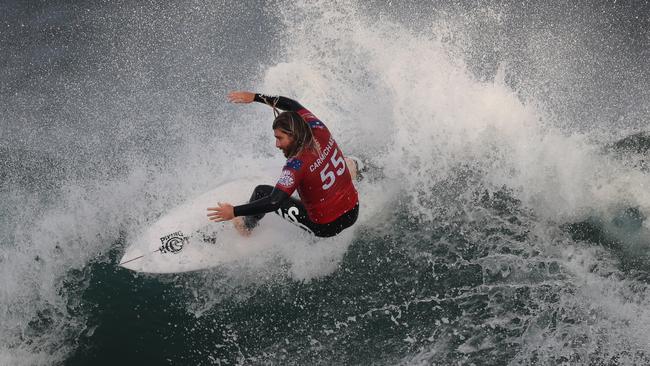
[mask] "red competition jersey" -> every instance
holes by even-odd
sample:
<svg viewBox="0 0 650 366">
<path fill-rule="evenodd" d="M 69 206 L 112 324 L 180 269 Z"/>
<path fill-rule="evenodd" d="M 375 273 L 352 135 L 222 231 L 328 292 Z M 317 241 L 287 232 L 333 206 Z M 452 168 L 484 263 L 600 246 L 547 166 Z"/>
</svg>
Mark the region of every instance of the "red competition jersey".
<svg viewBox="0 0 650 366">
<path fill-rule="evenodd" d="M 320 155 L 313 151 L 302 151 L 295 157 L 288 159 L 281 176 L 275 187 L 290 195 L 297 189 L 301 200 L 307 210 L 310 219 L 316 223 L 323 224 L 332 222 L 358 204 L 358 194 L 354 186 L 342 152 L 324 124 L 307 109 L 302 108 L 297 112 L 309 125 L 316 140 L 320 147 Z"/>
</svg>

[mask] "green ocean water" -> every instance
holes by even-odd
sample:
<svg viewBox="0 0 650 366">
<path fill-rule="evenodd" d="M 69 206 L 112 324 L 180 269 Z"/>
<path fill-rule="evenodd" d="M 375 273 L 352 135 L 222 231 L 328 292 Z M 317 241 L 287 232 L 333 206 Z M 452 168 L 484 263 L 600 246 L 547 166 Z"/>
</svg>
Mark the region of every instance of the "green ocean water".
<svg viewBox="0 0 650 366">
<path fill-rule="evenodd" d="M 252 283 L 233 286 L 227 274 L 218 270 L 174 275 L 139 275 L 114 266 L 118 249 L 93 264 L 81 278 L 86 282 L 81 293 L 80 313 L 86 314 L 89 328 L 80 338 L 77 351 L 64 363 L 70 365 L 127 363 L 180 364 L 384 364 L 416 363 L 443 364 L 453 363 L 495 365 L 517 362 L 561 363 L 614 362 L 627 355 L 625 351 L 615 350 L 586 354 L 573 347 L 566 353 L 549 355 L 533 351 L 522 361 L 520 354 L 528 347 L 520 342 L 536 331 L 575 342 L 600 342 L 591 329 L 578 325 L 589 312 L 589 306 L 572 300 L 578 290 L 560 262 L 540 253 L 529 225 L 523 223 L 527 215 L 518 209 L 519 202 L 502 193 L 477 197 L 476 206 L 492 216 L 485 222 L 448 222 L 423 230 L 406 216 L 396 218 L 384 235 L 376 235 L 376 228 L 362 227 L 335 272 L 304 283 L 281 275 L 266 279 L 263 285 Z M 603 240 L 601 233 L 586 234 L 577 227 L 569 227 L 564 240 L 580 232 L 587 245 Z M 195 305 L 203 305 L 216 290 L 218 302 L 199 313 L 189 310 Z M 437 350 L 435 357 L 423 351 L 445 340 L 445 348 Z M 497 218 L 503 220 L 499 226 L 492 223 Z M 638 354 L 636 360 L 644 360 L 644 354 Z"/>
<path fill-rule="evenodd" d="M 309 364 L 352 364 L 397 363 L 442 338 L 449 338 L 449 349 L 436 362 L 442 364 L 459 360 L 489 364 L 501 364 L 511 359 L 518 351 L 508 340 L 518 339 L 537 315 L 537 308 L 558 302 L 552 295 L 555 286 L 539 284 L 513 289 L 498 284 L 504 276 L 480 265 L 478 261 L 491 255 L 489 243 L 473 243 L 445 228 L 437 227 L 415 235 L 399 235 L 399 231 L 376 237 L 373 228 L 359 228 L 361 239 L 355 240 L 334 274 L 304 283 L 278 276 L 262 286 L 229 287 L 227 280 L 218 285 L 226 286 L 218 304 L 198 316 L 187 311 L 188 304 L 202 302 L 202 290 L 222 281 L 219 272 L 158 276 L 137 275 L 113 265 L 114 258 L 94 264 L 85 278 L 90 279 L 81 297 L 90 314 L 87 324 L 97 324 L 92 333 L 81 337 L 79 350 L 65 363 L 71 365 L 94 364 L 113 364 L 119 362 L 166 364 L 256 363 Z M 558 263 L 541 261 L 533 270 L 541 277 L 562 278 Z M 497 345 L 468 355 L 454 350 L 464 343 L 475 348 L 487 338 Z M 514 317 L 506 323 L 486 329 L 486 320 L 498 318 L 504 311 Z M 493 231 L 511 234 L 519 241 L 527 239 L 524 230 L 514 225 L 522 237 L 516 237 L 512 227 L 494 227 Z M 404 217 L 405 225 L 395 224 L 398 230 L 407 233 L 418 226 Z M 503 247 L 501 251 L 526 258 L 537 253 L 521 252 Z M 548 304 L 540 304 L 539 293 L 549 293 Z M 448 245 L 435 245 L 443 240 Z M 418 246 L 407 245 L 418 241 Z"/>
</svg>

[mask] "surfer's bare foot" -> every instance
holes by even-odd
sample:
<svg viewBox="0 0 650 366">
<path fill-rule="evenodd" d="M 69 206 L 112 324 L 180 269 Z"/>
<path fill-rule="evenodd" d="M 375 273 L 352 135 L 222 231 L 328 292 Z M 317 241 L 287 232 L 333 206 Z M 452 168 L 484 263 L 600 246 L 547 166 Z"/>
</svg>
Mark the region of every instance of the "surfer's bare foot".
<svg viewBox="0 0 650 366">
<path fill-rule="evenodd" d="M 350 158 L 346 157 L 345 156 L 345 160 L 348 168 L 349 169 L 352 180 L 355 181 L 357 178 L 357 166 L 356 161 Z"/>
<path fill-rule="evenodd" d="M 251 230 L 247 228 L 242 217 L 236 217 L 232 219 L 233 223 L 233 225 L 240 235 L 244 236 L 245 237 L 249 237 L 251 234 Z"/>
</svg>

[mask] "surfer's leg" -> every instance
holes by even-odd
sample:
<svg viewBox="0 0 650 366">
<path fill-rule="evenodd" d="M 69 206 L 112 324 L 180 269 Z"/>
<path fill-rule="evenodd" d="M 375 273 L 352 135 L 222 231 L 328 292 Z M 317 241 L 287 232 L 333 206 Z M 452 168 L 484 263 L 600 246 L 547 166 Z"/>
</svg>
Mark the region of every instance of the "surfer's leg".
<svg viewBox="0 0 650 366">
<path fill-rule="evenodd" d="M 366 164 L 363 162 L 361 158 L 354 156 L 346 156 L 345 159 L 346 164 L 350 172 L 351 177 L 353 181 L 359 181 L 363 180 L 365 172 L 366 172 L 367 168 Z"/>
<path fill-rule="evenodd" d="M 313 228 L 316 224 L 309 219 L 306 208 L 300 200 L 290 197 L 290 198 L 282 202 L 279 209 L 274 212 L 287 221 L 299 227 L 304 230 L 313 234 Z"/>
<path fill-rule="evenodd" d="M 356 161 L 351 158 L 347 157 L 345 157 L 345 161 L 351 176 L 351 177 L 354 182 L 357 178 L 357 166 Z"/>
<path fill-rule="evenodd" d="M 319 224 L 312 221 L 309 217 L 306 209 L 303 203 L 295 198 L 291 197 L 281 202 L 279 209 L 274 212 L 279 216 L 306 231 L 319 237 L 329 237 L 334 236 L 355 223 L 358 216 L 358 205 L 351 210 L 347 212 L 333 222 L 326 224 Z M 253 229 L 266 214 L 257 214 L 259 215 L 246 216 L 242 218 L 242 222 L 235 223 L 236 228 L 246 236 Z M 259 185 L 255 189 L 249 201 L 253 201 L 270 195 L 275 187 L 268 185 Z M 241 226 L 243 221 L 243 228 Z"/>
<path fill-rule="evenodd" d="M 314 227 L 314 234 L 319 237 L 331 237 L 337 235 L 345 229 L 353 225 L 357 221 L 359 210 L 359 205 L 357 204 L 354 208 L 348 211 L 331 223 L 323 224 Z"/>
<path fill-rule="evenodd" d="M 274 187 L 269 185 L 258 185 L 254 190 L 249 201 L 250 202 L 257 200 L 270 195 Z M 249 231 L 256 227 L 259 222 L 266 214 L 257 214 L 259 215 L 245 216 L 243 218 L 243 224 Z"/>
<path fill-rule="evenodd" d="M 245 237 L 247 237 L 251 235 L 251 231 L 252 230 L 247 227 L 243 217 L 234 217 L 232 221 L 233 225 L 239 234 Z"/>
<path fill-rule="evenodd" d="M 308 216 L 307 211 L 302 202 L 294 198 L 290 198 L 284 202 L 276 213 L 286 220 L 308 232 L 318 237 L 331 237 L 338 234 L 355 223 L 358 217 L 359 205 L 357 205 L 352 209 L 342 215 L 333 222 L 325 224 L 319 224 L 312 221 Z"/>
</svg>

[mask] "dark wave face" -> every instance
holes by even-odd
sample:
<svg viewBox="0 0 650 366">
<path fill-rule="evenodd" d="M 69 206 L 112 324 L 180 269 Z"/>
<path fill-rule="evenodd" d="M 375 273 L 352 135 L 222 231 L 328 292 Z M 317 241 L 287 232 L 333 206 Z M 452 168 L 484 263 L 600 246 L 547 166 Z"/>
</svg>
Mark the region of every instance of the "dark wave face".
<svg viewBox="0 0 650 366">
<path fill-rule="evenodd" d="M 640 132 L 625 137 L 607 146 L 608 150 L 612 152 L 617 157 L 625 164 L 639 169 L 647 173 L 650 168 L 649 164 L 650 156 L 650 132 Z"/>
<path fill-rule="evenodd" d="M 650 94 L 650 8 L 644 3 L 597 2 L 593 4 L 470 2 L 245 1 L 240 3 L 201 1 L 135 1 L 91 2 L 57 0 L 45 2 L 4 1 L 0 6 L 0 365 L 218 364 L 543 365 L 640 365 L 650 363 L 650 302 L 647 298 L 650 239 L 650 178 L 647 171 Z M 164 213 L 228 180 L 284 163 L 273 143 L 271 109 L 227 104 L 224 96 L 231 90 L 251 90 L 294 97 L 323 120 L 346 153 L 363 157 L 372 169 L 358 187 L 361 199 L 360 219 L 353 228 L 332 241 L 310 242 L 293 237 L 208 270 L 174 275 L 141 275 L 116 266 L 126 246 Z"/>
<path fill-rule="evenodd" d="M 650 132 L 640 132 L 635 134 L 628 136 L 615 142 L 612 146 L 615 150 L 625 152 L 629 152 L 641 154 L 647 154 L 650 150 Z"/>
</svg>

